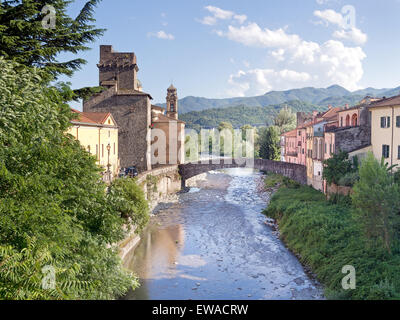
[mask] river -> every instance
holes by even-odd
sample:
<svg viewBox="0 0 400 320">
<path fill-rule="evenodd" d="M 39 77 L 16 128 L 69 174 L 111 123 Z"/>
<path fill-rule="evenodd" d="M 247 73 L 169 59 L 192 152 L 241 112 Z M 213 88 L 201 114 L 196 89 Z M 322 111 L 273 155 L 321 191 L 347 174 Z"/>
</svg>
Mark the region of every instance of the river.
<svg viewBox="0 0 400 320">
<path fill-rule="evenodd" d="M 323 299 L 322 291 L 319 285 L 307 275 L 298 260 L 284 245 L 273 230 L 264 223 L 266 218 L 260 213 L 268 204 L 268 194 L 261 194 L 257 189 L 257 183 L 261 178 L 261 174 L 251 169 L 231 169 L 207 174 L 206 180 L 197 182 L 197 188 L 191 188 L 190 192 L 179 195 L 179 201 L 168 206 L 163 206 L 152 219 L 147 229 L 142 234 L 142 240 L 134 252 L 125 262 L 125 266 L 136 273 L 140 279 L 141 287 L 127 294 L 125 299 L 196 300 L 202 299 L 213 300 L 283 299 L 287 300 L 304 299 Z"/>
</svg>

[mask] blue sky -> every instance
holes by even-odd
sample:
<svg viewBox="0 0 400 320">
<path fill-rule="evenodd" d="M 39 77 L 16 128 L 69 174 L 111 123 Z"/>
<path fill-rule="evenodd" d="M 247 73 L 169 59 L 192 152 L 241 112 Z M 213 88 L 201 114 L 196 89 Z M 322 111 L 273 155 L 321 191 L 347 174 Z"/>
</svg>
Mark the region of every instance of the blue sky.
<svg viewBox="0 0 400 320">
<path fill-rule="evenodd" d="M 103 0 L 96 11 L 97 26 L 107 29 L 106 33 L 92 45 L 93 50 L 79 54 L 89 62 L 70 79 L 64 78 L 59 80 L 71 81 L 73 88 L 98 85 L 98 76 L 99 44 L 111 44 L 116 51 L 134 51 L 137 56 L 140 70 L 138 76 L 142 83 L 144 91 L 152 95 L 155 103 L 164 102 L 167 88 L 171 82 L 177 87 L 179 97 L 194 96 L 217 98 L 258 95 L 273 90 L 283 90 L 308 86 L 325 87 L 336 83 L 352 90 L 368 87 L 395 87 L 400 85 L 400 45 L 398 32 L 400 28 L 400 0 L 251 0 L 247 1 L 225 0 L 173 0 L 167 1 Z M 86 1 L 78 0 L 71 7 L 71 13 L 75 15 Z"/>
</svg>

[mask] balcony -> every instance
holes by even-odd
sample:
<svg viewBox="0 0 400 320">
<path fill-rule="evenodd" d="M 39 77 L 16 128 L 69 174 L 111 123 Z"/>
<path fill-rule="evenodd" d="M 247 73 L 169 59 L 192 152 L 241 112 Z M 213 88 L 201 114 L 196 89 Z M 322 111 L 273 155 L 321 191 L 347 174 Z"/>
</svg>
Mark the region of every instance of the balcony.
<svg viewBox="0 0 400 320">
<path fill-rule="evenodd" d="M 286 156 L 295 157 L 299 156 L 298 155 L 298 153 L 296 152 L 290 152 L 286 153 Z"/>
</svg>

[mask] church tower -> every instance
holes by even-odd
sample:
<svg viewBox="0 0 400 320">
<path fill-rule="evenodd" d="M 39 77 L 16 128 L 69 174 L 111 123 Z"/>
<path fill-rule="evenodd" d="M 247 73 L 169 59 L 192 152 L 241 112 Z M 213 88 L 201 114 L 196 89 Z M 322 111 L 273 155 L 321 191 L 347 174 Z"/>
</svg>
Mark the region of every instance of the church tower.
<svg viewBox="0 0 400 320">
<path fill-rule="evenodd" d="M 171 83 L 171 85 L 167 90 L 167 95 L 166 99 L 167 105 L 167 116 L 176 119 L 178 119 L 178 101 L 177 90 Z"/>
</svg>

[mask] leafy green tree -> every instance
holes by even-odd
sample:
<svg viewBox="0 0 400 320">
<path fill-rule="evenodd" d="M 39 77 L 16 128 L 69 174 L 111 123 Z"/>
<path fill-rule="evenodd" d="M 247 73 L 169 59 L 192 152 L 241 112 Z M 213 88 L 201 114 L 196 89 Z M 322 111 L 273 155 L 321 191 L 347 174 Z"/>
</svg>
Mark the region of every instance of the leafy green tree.
<svg viewBox="0 0 400 320">
<path fill-rule="evenodd" d="M 104 30 L 92 26 L 94 10 L 100 0 L 88 0 L 75 18 L 69 17 L 68 10 L 71 0 L 2 0 L 0 4 L 0 55 L 6 58 L 27 66 L 32 66 L 40 68 L 55 76 L 63 74 L 70 75 L 81 67 L 86 61 L 80 58 L 64 61 L 59 61 L 60 53 L 76 53 L 90 49 L 87 45 L 103 34 Z M 52 6 L 56 12 L 56 17 L 54 28 L 44 28 L 42 22 L 47 21 L 50 11 L 43 10 L 46 6 Z"/>
<path fill-rule="evenodd" d="M 393 176 L 389 174 L 386 166 L 376 160 L 370 151 L 367 156 L 363 161 L 359 170 L 360 176 L 360 180 L 354 187 L 352 197 L 351 195 L 354 206 L 354 215 L 364 227 L 364 230 L 370 244 L 382 244 L 390 254 L 391 250 L 392 234 L 393 228 L 392 223 L 400 208 L 400 201 L 399 186 L 394 183 Z"/>
<path fill-rule="evenodd" d="M 117 199 L 116 200 L 117 206 L 114 208 L 121 213 L 121 216 L 129 221 L 128 225 L 133 225 L 137 228 L 136 230 L 139 234 L 147 224 L 149 220 L 149 207 L 143 191 L 137 184 L 135 179 L 116 179 L 111 185 L 110 190 L 110 194 Z M 125 201 L 128 199 L 130 201 Z"/>
<path fill-rule="evenodd" d="M 334 184 L 339 185 L 340 180 L 348 174 L 357 171 L 353 169 L 352 162 L 348 158 L 348 153 L 341 151 L 339 153 L 335 154 L 330 158 L 324 161 L 323 177 L 327 182 L 329 184 Z"/>
<path fill-rule="evenodd" d="M 274 126 L 266 128 L 261 128 L 259 136 L 259 156 L 263 159 L 273 160 L 278 161 L 280 160 L 280 129 Z"/>
<path fill-rule="evenodd" d="M 291 108 L 289 108 L 286 106 L 284 106 L 275 117 L 274 120 L 274 125 L 279 129 L 280 133 L 280 135 L 284 133 L 292 130 L 296 128 L 296 115 L 292 112 Z"/>
<path fill-rule="evenodd" d="M 221 122 L 218 127 L 219 137 L 219 143 L 220 155 L 223 156 L 230 157 L 234 157 L 235 146 L 235 142 L 234 131 L 232 124 L 228 122 Z"/>
<path fill-rule="evenodd" d="M 68 106 L 63 103 L 65 97 L 55 88 L 47 87 L 47 74 L 43 71 L 31 68 L 0 58 L 0 146 L 0 249 L 0 298 L 31 299 L 39 298 L 58 299 L 110 299 L 123 294 L 130 288 L 138 285 L 136 278 L 122 268 L 115 243 L 121 241 L 126 235 L 124 228 L 125 222 L 117 208 L 121 208 L 123 200 L 110 193 L 106 193 L 106 186 L 99 178 L 100 170 L 96 164 L 96 159 L 83 149 L 72 136 L 65 134 L 70 125 L 72 114 Z M 44 291 L 40 289 L 41 277 L 39 270 L 47 263 L 57 271 L 55 291 Z"/>
</svg>

